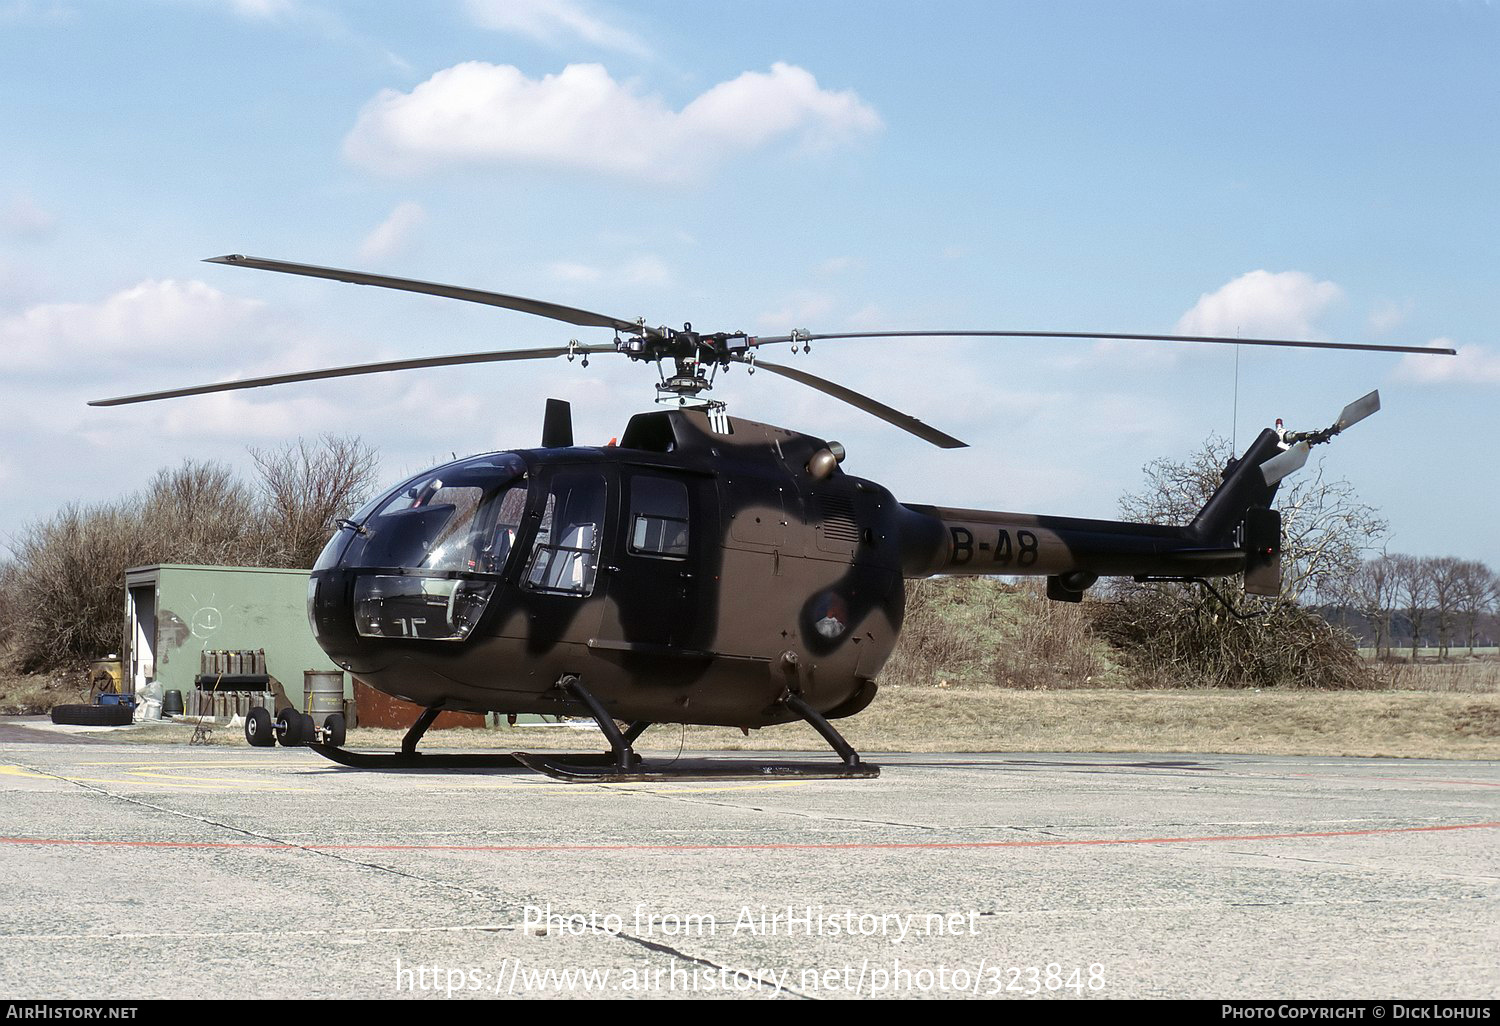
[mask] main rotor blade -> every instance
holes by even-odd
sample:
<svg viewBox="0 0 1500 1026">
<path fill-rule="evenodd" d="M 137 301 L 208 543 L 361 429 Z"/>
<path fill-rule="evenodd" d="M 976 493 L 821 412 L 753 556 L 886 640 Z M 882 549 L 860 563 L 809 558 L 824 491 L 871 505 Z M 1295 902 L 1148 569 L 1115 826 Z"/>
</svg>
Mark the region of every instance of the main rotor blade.
<svg viewBox="0 0 1500 1026">
<path fill-rule="evenodd" d="M 951 448 L 966 447 L 967 444 L 900 411 L 829 380 L 792 368 L 756 359 L 752 367 L 768 370 L 818 390 L 841 400 L 906 431 L 938 447 Z"/>
<path fill-rule="evenodd" d="M 205 259 L 210 262 L 308 276 L 432 295 L 520 311 L 575 325 L 612 328 L 617 331 L 639 333 L 642 329 L 640 323 L 558 304 L 471 288 L 406 279 L 357 271 L 323 267 L 234 254 Z"/>
<path fill-rule="evenodd" d="M 105 407 L 315 380 L 404 370 L 472 364 L 553 358 L 574 353 L 585 355 L 617 352 L 612 346 L 575 346 L 465 354 L 364 364 L 237 380 L 93 401 L 88 406 Z"/>
<path fill-rule="evenodd" d="M 1106 340 L 1188 342 L 1230 345 L 1246 345 L 1407 353 L 1438 355 L 1456 355 L 1456 349 L 1445 348 L 1292 340 L 1156 334 L 1084 332 L 986 330 L 919 330 L 787 335 L 749 338 L 748 344 L 753 347 L 761 345 L 808 341 L 871 338 L 966 337 L 1045 338 Z"/>
</svg>

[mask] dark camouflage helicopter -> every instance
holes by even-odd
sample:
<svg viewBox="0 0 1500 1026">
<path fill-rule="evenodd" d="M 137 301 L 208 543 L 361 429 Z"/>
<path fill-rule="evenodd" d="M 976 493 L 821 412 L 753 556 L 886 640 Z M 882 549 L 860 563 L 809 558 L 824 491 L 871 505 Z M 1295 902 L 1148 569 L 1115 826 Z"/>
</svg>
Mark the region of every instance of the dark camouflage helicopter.
<svg viewBox="0 0 1500 1026">
<path fill-rule="evenodd" d="M 1346 407 L 1331 427 L 1310 433 L 1261 431 L 1190 524 L 1168 526 L 941 507 L 901 502 L 880 484 L 844 473 L 839 443 L 727 415 L 722 403 L 705 399 L 717 373 L 736 363 L 780 375 L 826 393 L 942 448 L 966 444 L 898 410 L 821 377 L 758 358 L 763 346 L 834 339 L 963 336 L 1119 339 L 1452 354 L 1452 350 L 1343 343 L 1142 334 L 1006 331 L 898 331 L 762 336 L 658 327 L 562 305 L 468 288 L 242 256 L 224 256 L 213 262 L 435 295 L 514 310 L 614 333 L 609 343 L 441 356 L 285 374 L 95 401 L 107 406 L 395 370 L 523 360 L 609 356 L 656 365 L 659 397 L 674 408 L 634 415 L 616 445 L 576 446 L 567 403 L 549 399 L 540 447 L 458 459 L 400 483 L 342 522 L 310 572 L 309 616 L 319 643 L 336 663 L 381 691 L 426 708 L 396 755 L 347 751 L 342 716 L 318 725 L 292 708 L 278 713 L 273 732 L 349 766 L 527 766 L 564 779 L 611 781 L 754 775 L 876 776 L 829 722 L 866 709 L 903 622 L 903 579 L 966 574 L 1045 576 L 1048 598 L 1075 603 L 1102 576 L 1196 580 L 1242 573 L 1248 593 L 1276 594 L 1280 579 L 1280 515 L 1272 506 L 1279 483 L 1318 445 L 1380 408 L 1375 392 Z M 811 724 L 838 754 L 837 763 L 646 765 L 631 747 L 646 727 L 667 722 L 757 728 L 800 720 Z M 417 742 L 441 710 L 586 716 L 595 719 L 612 746 L 604 755 L 418 754 Z M 271 743 L 271 716 L 257 709 L 246 730 L 253 743 Z"/>
</svg>

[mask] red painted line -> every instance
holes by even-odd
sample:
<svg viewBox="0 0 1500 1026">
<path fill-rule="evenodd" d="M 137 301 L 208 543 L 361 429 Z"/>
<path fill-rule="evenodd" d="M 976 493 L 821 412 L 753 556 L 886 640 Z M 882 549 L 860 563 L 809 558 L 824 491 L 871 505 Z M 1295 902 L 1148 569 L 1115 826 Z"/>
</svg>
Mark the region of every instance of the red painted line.
<svg viewBox="0 0 1500 1026">
<path fill-rule="evenodd" d="M 1337 831 L 1166 837 L 1088 839 L 1045 839 L 1004 841 L 699 844 L 574 845 L 562 844 L 518 845 L 432 845 L 245 842 L 181 841 L 0 837 L 0 843 L 17 845 L 236 850 L 392 851 L 399 852 L 553 853 L 743 851 L 951 850 L 1177 844 L 1356 837 L 1500 828 L 1500 821 L 1472 823 Z"/>
</svg>

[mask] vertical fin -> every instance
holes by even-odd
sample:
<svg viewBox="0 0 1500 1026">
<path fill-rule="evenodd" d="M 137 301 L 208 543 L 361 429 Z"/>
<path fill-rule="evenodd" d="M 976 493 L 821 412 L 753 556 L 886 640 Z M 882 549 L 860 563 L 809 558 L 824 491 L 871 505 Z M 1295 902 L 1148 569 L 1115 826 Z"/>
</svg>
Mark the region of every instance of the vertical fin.
<svg viewBox="0 0 1500 1026">
<path fill-rule="evenodd" d="M 570 404 L 563 400 L 548 398 L 546 402 L 541 447 L 546 448 L 560 448 L 571 447 L 574 443 Z"/>
</svg>

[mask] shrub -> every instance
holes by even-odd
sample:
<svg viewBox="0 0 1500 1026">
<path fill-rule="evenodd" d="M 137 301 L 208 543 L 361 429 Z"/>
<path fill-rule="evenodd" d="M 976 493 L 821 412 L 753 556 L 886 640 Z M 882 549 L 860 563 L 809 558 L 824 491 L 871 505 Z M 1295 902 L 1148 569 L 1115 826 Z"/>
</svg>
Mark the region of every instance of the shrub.
<svg viewBox="0 0 1500 1026">
<path fill-rule="evenodd" d="M 1314 611 L 1292 603 L 1276 603 L 1245 620 L 1231 616 L 1223 608 L 1172 589 L 1137 589 L 1091 606 L 1094 630 L 1121 653 L 1133 687 L 1372 688 L 1380 684 L 1368 663 L 1360 657 L 1351 634 L 1330 625 Z"/>
</svg>

